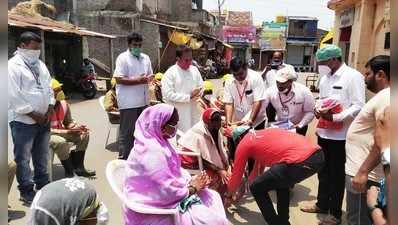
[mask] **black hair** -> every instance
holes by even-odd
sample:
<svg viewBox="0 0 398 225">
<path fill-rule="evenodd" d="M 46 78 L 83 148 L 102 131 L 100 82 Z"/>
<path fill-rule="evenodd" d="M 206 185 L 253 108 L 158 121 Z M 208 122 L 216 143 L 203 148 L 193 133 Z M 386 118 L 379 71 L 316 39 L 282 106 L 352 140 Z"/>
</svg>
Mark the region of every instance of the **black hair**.
<svg viewBox="0 0 398 225">
<path fill-rule="evenodd" d="M 232 72 L 236 72 L 240 70 L 238 69 L 244 68 L 242 69 L 247 69 L 248 63 L 244 61 L 237 57 L 236 57 L 232 58 L 232 59 L 230 63 L 230 69 Z"/>
<path fill-rule="evenodd" d="M 33 32 L 29 31 L 25 31 L 27 32 L 24 32 L 20 35 L 19 40 L 19 45 L 23 44 L 21 43 L 28 44 L 32 41 L 34 41 L 39 43 L 43 42 L 42 41 L 41 37 L 37 34 Z"/>
<path fill-rule="evenodd" d="M 272 54 L 272 58 L 276 52 L 277 53 L 281 54 L 282 58 L 284 58 L 284 53 L 281 51 L 274 51 Z"/>
<path fill-rule="evenodd" d="M 142 42 L 143 40 L 143 36 L 140 34 L 136 32 L 132 32 L 134 33 L 130 33 L 127 37 L 127 41 L 129 45 L 130 44 L 134 41 L 135 42 Z"/>
<path fill-rule="evenodd" d="M 184 53 L 187 52 L 192 52 L 192 50 L 189 46 L 185 45 L 179 45 L 178 47 L 177 45 L 176 52 L 176 57 L 177 57 L 181 58 Z"/>
<path fill-rule="evenodd" d="M 370 68 L 373 72 L 375 75 L 378 71 L 383 70 L 386 75 L 389 82 L 390 80 L 390 56 L 386 55 L 379 55 L 372 58 L 366 63 L 365 67 L 370 67 Z"/>
<path fill-rule="evenodd" d="M 206 95 L 213 94 L 213 91 L 211 90 L 204 90 L 203 92 L 203 96 Z"/>
<path fill-rule="evenodd" d="M 228 148 L 231 153 L 230 153 L 232 157 L 232 159 L 234 159 L 235 153 L 238 146 L 240 142 L 244 137 L 250 130 L 251 129 L 247 129 L 246 131 L 239 136 L 237 140 L 234 141 L 233 138 L 228 138 L 227 141 Z"/>
</svg>

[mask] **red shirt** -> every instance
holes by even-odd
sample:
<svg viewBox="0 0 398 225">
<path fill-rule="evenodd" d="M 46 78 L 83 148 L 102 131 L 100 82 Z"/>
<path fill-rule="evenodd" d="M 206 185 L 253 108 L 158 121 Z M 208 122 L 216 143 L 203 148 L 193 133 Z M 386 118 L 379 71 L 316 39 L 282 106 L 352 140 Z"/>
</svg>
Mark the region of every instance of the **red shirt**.
<svg viewBox="0 0 398 225">
<path fill-rule="evenodd" d="M 232 193 L 236 191 L 242 181 L 244 171 L 247 160 L 251 158 L 255 160 L 255 165 L 249 177 L 249 181 L 252 181 L 257 175 L 260 168 L 269 167 L 275 164 L 282 163 L 293 164 L 303 162 L 315 152 L 321 148 L 317 145 L 310 142 L 306 137 L 292 132 L 277 128 L 269 128 L 267 129 L 255 131 L 255 134 L 249 132 L 240 142 L 236 150 L 232 176 L 228 184 L 228 191 Z"/>
</svg>

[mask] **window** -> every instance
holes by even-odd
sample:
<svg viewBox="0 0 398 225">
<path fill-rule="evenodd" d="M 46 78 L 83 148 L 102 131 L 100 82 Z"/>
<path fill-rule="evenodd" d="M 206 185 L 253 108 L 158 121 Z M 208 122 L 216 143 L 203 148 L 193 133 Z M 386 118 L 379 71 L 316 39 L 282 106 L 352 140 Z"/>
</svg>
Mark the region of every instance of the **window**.
<svg viewBox="0 0 398 225">
<path fill-rule="evenodd" d="M 390 49 L 390 32 L 386 32 L 388 33 L 385 33 L 385 36 L 384 49 Z"/>
</svg>

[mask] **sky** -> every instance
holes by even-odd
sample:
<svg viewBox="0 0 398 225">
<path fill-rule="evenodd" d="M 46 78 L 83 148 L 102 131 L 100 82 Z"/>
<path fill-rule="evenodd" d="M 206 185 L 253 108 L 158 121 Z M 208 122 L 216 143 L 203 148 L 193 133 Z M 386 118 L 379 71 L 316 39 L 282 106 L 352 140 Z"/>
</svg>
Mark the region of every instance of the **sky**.
<svg viewBox="0 0 398 225">
<path fill-rule="evenodd" d="M 328 0 L 226 0 L 222 8 L 223 9 L 234 11 L 251 11 L 253 14 L 254 25 L 260 24 L 264 21 L 274 21 L 277 15 L 302 16 L 309 16 L 318 18 L 318 27 L 322 29 L 329 30 L 333 27 L 334 21 L 334 11 L 327 8 L 327 4 Z M 207 10 L 213 10 L 217 9 L 218 0 L 203 0 L 203 8 Z"/>
</svg>

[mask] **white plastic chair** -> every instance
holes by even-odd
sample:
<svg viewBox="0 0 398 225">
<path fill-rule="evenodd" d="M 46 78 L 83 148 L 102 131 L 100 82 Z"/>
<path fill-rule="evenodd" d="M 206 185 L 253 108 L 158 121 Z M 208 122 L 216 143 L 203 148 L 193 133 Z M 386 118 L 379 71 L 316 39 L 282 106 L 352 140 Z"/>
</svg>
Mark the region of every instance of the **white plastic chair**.
<svg viewBox="0 0 398 225">
<path fill-rule="evenodd" d="M 176 143 L 172 143 L 176 149 L 176 152 L 180 155 L 192 156 L 197 157 L 199 166 L 199 169 L 186 169 L 191 175 L 195 175 L 201 173 L 199 172 L 203 171 L 203 163 L 201 155 L 199 152 L 194 152 L 182 151 L 179 145 L 178 144 L 178 139 L 180 139 L 184 134 L 185 133 L 178 129 L 177 130 L 177 135 L 176 133 L 177 138 L 176 139 Z"/>
<path fill-rule="evenodd" d="M 134 199 L 129 199 L 125 196 L 123 192 L 123 188 L 125 180 L 126 171 L 125 170 L 127 164 L 125 160 L 112 160 L 107 164 L 106 169 L 106 176 L 109 183 L 113 191 L 118 197 L 122 202 L 124 206 L 138 213 L 146 214 L 169 215 L 173 216 L 174 224 L 178 224 L 177 216 L 179 212 L 177 208 L 166 209 L 160 208 L 154 208 L 143 205 L 134 201 Z"/>
<path fill-rule="evenodd" d="M 112 128 L 116 128 L 117 130 L 117 135 L 116 137 L 120 136 L 119 135 L 119 128 L 120 124 L 114 124 L 110 123 L 109 118 L 108 120 L 108 130 L 105 146 L 105 148 L 108 144 L 110 133 Z M 106 112 L 104 105 L 104 100 L 105 96 L 101 96 L 99 99 L 99 103 L 101 106 L 101 107 L 104 111 L 104 112 L 116 115 L 120 115 L 120 113 L 118 112 Z"/>
</svg>

